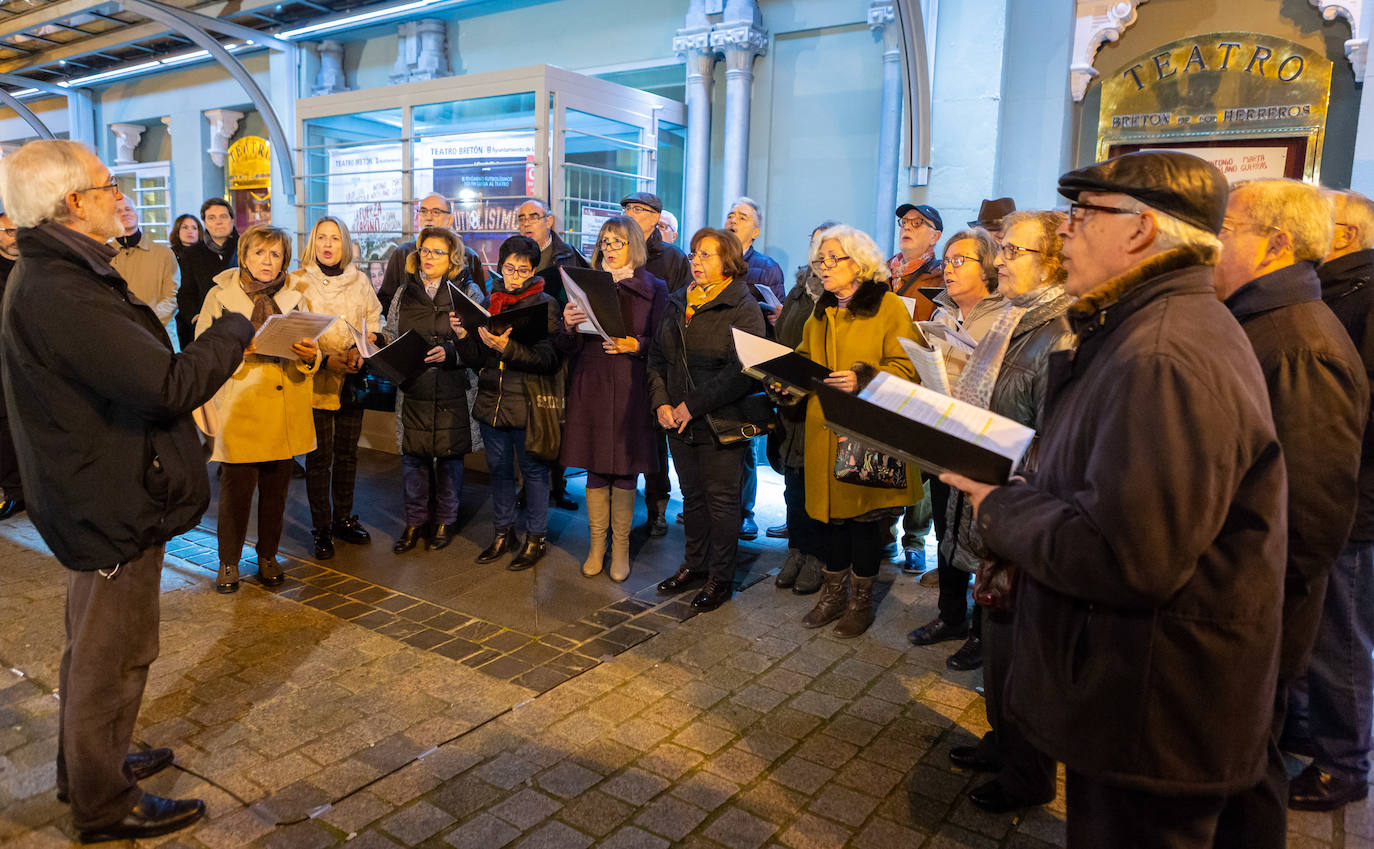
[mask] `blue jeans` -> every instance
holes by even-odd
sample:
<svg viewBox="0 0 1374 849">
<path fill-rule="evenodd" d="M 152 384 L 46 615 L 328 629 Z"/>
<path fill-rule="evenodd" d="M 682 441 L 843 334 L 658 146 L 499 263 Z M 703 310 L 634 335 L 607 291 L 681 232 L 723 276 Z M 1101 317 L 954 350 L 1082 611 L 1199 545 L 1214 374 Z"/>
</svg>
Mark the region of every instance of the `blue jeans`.
<svg viewBox="0 0 1374 849">
<path fill-rule="evenodd" d="M 525 450 L 525 429 L 499 428 L 479 421 L 492 486 L 494 527 L 498 529 L 514 528 L 516 521 L 516 500 L 515 467 L 518 462 L 524 480 L 527 533 L 544 534 L 547 529 L 547 517 L 550 487 L 550 466 L 528 455 Z"/>
<path fill-rule="evenodd" d="M 1327 772 L 1365 781 L 1369 768 L 1371 717 L 1374 712 L 1374 585 L 1374 541 L 1349 541 L 1332 569 L 1326 591 L 1322 619 L 1307 676 L 1308 694 L 1308 729 L 1316 751 L 1313 764 Z"/>
<path fill-rule="evenodd" d="M 757 468 L 761 461 L 766 467 L 768 463 L 766 452 L 766 437 L 759 436 L 748 441 L 748 449 L 744 456 L 744 465 L 741 477 L 741 519 L 753 519 L 754 511 L 757 493 Z"/>
<path fill-rule="evenodd" d="M 406 524 L 417 527 L 427 525 L 430 520 L 430 503 L 431 471 L 435 487 L 434 497 L 435 513 L 433 520 L 435 524 L 453 524 L 457 521 L 464 470 L 463 457 L 432 458 L 407 454 L 402 454 L 402 466 Z"/>
</svg>

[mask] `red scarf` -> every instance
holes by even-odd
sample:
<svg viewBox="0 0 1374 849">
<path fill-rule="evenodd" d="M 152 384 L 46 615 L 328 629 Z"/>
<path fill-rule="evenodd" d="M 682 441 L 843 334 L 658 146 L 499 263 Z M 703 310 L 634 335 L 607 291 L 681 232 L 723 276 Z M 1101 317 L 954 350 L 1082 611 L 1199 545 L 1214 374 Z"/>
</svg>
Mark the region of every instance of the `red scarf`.
<svg viewBox="0 0 1374 849">
<path fill-rule="evenodd" d="M 493 315 L 498 314 L 508 307 L 516 304 L 523 299 L 532 295 L 542 293 L 544 288 L 544 280 L 540 278 L 531 278 L 534 282 L 516 292 L 510 292 L 498 289 L 493 291 L 489 300 L 489 312 Z"/>
</svg>

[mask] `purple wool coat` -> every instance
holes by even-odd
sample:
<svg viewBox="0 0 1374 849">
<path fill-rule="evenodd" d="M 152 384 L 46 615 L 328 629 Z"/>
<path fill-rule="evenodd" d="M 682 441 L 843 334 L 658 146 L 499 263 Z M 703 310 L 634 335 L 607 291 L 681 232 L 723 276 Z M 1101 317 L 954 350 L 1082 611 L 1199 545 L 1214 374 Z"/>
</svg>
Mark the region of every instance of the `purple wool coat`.
<svg viewBox="0 0 1374 849">
<path fill-rule="evenodd" d="M 570 376 L 560 462 L 564 466 L 585 469 L 603 475 L 631 475 L 658 471 L 654 416 L 649 405 L 646 377 L 646 365 L 649 349 L 667 302 L 667 289 L 664 281 L 639 267 L 631 277 L 620 283 L 620 307 L 640 345 L 636 354 L 605 354 L 601 337 L 568 330 L 562 323 L 554 341 L 557 348 L 570 356 Z"/>
</svg>

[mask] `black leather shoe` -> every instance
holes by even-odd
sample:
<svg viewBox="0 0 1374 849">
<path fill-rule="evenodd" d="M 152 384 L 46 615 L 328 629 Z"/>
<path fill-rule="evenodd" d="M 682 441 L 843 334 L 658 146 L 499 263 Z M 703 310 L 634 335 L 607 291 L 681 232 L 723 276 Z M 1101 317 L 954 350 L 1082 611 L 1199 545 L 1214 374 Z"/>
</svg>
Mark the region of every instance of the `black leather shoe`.
<svg viewBox="0 0 1374 849">
<path fill-rule="evenodd" d="M 959 671 L 966 671 L 980 668 L 983 664 L 983 644 L 981 638 L 971 635 L 957 651 L 947 658 L 946 663 L 948 668 Z"/>
<path fill-rule="evenodd" d="M 914 630 L 908 634 L 908 640 L 911 644 L 919 646 L 932 644 L 944 641 L 967 638 L 969 631 L 969 627 L 967 622 L 956 625 L 950 625 L 937 616 L 937 618 Z"/>
<path fill-rule="evenodd" d="M 720 581 L 714 578 L 709 578 L 703 588 L 691 601 L 691 607 L 698 612 L 704 612 L 716 609 L 730 599 L 733 589 L 732 582 L 726 581 Z"/>
<path fill-rule="evenodd" d="M 239 588 L 239 574 L 237 564 L 225 564 L 221 563 L 219 567 L 215 587 L 216 591 L 222 594 L 230 594 L 236 592 Z"/>
<path fill-rule="evenodd" d="M 369 532 L 362 526 L 356 514 L 343 519 L 335 519 L 331 529 L 333 537 L 354 545 L 362 545 L 370 543 L 371 539 Z"/>
<path fill-rule="evenodd" d="M 953 765 L 960 768 L 980 772 L 995 772 L 1001 769 L 1001 764 L 991 759 L 983 757 L 978 745 L 953 747 L 948 754 L 949 759 Z"/>
<path fill-rule="evenodd" d="M 451 543 L 454 530 L 454 525 L 448 524 L 438 524 L 426 545 L 426 549 L 430 551 L 440 550 L 446 547 Z"/>
<path fill-rule="evenodd" d="M 173 763 L 175 753 L 169 748 L 155 748 L 145 751 L 132 752 L 126 755 L 125 763 L 131 770 L 136 781 L 140 782 L 155 775 Z M 59 802 L 65 803 L 69 802 L 69 795 L 60 789 L 56 795 Z"/>
<path fill-rule="evenodd" d="M 765 532 L 766 537 L 783 539 L 788 538 L 789 532 L 786 522 L 775 526 L 768 527 Z"/>
<path fill-rule="evenodd" d="M 1335 811 L 1352 802 L 1366 799 L 1368 792 L 1368 784 L 1364 779 L 1337 775 L 1323 771 L 1314 764 L 1310 764 L 1295 778 L 1290 782 L 1289 789 L 1288 808 L 1296 810 L 1326 812 Z"/>
<path fill-rule="evenodd" d="M 676 517 L 676 523 L 680 525 L 685 525 L 685 512 L 679 512 Z"/>
<path fill-rule="evenodd" d="M 8 519 L 25 510 L 25 504 L 23 499 L 7 499 L 0 502 L 0 520 Z"/>
<path fill-rule="evenodd" d="M 995 778 L 970 792 L 969 799 L 974 805 L 985 811 L 993 813 L 1002 813 L 1045 804 L 1053 800 L 1053 793 L 1049 798 L 1041 800 L 1025 799 L 1007 791 Z"/>
<path fill-rule="evenodd" d="M 754 540 L 758 534 L 758 527 L 753 518 L 744 518 L 741 523 L 739 534 L 739 538 L 743 540 Z"/>
<path fill-rule="evenodd" d="M 550 491 L 549 502 L 550 506 L 569 511 L 577 510 L 579 506 L 578 502 L 570 497 L 567 493 L 563 491 L 558 492 Z"/>
<path fill-rule="evenodd" d="M 649 537 L 656 538 L 666 536 L 668 529 L 666 518 L 664 514 L 660 513 L 659 514 L 651 515 L 646 523 Z"/>
<path fill-rule="evenodd" d="M 676 593 L 703 586 L 707 580 L 707 574 L 691 571 L 684 563 L 675 574 L 657 585 L 657 592 L 664 595 Z"/>
<path fill-rule="evenodd" d="M 82 843 L 91 843 L 118 840 L 134 840 L 148 838 L 170 833 L 195 823 L 205 815 L 205 803 L 198 799 L 173 800 L 145 793 L 131 811 L 121 821 L 105 826 L 82 830 L 79 835 Z"/>
<path fill-rule="evenodd" d="M 544 555 L 546 551 L 545 534 L 536 534 L 530 533 L 526 538 L 518 553 L 506 567 L 510 571 L 521 571 L 533 567 Z"/>
<path fill-rule="evenodd" d="M 493 562 L 512 550 L 516 547 L 518 541 L 513 528 L 498 529 L 491 544 L 476 557 L 476 563 L 484 564 Z"/>
<path fill-rule="evenodd" d="M 402 554 L 408 552 L 414 548 L 421 539 L 423 530 L 421 526 L 411 526 L 407 525 L 402 532 L 394 544 L 392 549 L 394 554 Z"/>
<path fill-rule="evenodd" d="M 285 576 L 283 570 L 275 557 L 258 557 L 258 580 L 264 587 L 276 587 L 284 584 Z"/>
<path fill-rule="evenodd" d="M 312 532 L 314 542 L 313 549 L 315 558 L 319 560 L 327 560 L 333 558 L 335 553 L 332 534 L 329 530 L 314 529 Z"/>
</svg>

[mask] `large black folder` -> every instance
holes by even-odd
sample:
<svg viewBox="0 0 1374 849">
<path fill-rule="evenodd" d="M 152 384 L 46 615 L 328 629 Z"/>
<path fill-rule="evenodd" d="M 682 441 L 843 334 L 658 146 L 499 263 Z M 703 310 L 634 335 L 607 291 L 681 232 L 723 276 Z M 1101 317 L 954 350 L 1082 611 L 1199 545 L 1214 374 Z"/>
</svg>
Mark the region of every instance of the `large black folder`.
<svg viewBox="0 0 1374 849">
<path fill-rule="evenodd" d="M 512 329 L 511 339 L 525 345 L 534 345 L 548 337 L 548 303 L 544 302 L 511 308 L 494 315 L 473 301 L 453 284 L 449 283 L 453 312 L 460 318 L 465 329 L 474 334 L 479 327 L 485 327 L 492 333 L 500 335 Z"/>
<path fill-rule="evenodd" d="M 603 331 L 610 337 L 621 338 L 632 335 L 621 312 L 618 288 L 610 273 L 602 270 L 569 266 L 563 266 L 560 270 L 569 277 L 586 296 L 587 303 L 580 305 L 593 315 Z"/>
<path fill-rule="evenodd" d="M 802 394 L 809 393 L 816 381 L 822 381 L 830 375 L 830 369 L 808 358 L 796 353 L 789 353 L 767 361 L 758 363 L 752 367 L 744 369 L 745 373 L 757 378 L 779 382 L 789 389 Z"/>
<path fill-rule="evenodd" d="M 908 461 L 933 474 L 951 471 L 981 482 L 997 485 L 1007 483 L 1013 468 L 1012 460 L 996 452 L 973 445 L 958 437 L 913 420 L 873 403 L 816 381 L 813 385 L 828 425 L 835 431 Z"/>
<path fill-rule="evenodd" d="M 424 371 L 428 365 L 424 361 L 426 355 L 432 346 L 421 336 L 413 330 L 408 330 L 397 339 L 366 360 L 369 368 L 399 386 L 407 382 Z"/>
</svg>

